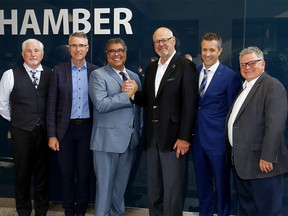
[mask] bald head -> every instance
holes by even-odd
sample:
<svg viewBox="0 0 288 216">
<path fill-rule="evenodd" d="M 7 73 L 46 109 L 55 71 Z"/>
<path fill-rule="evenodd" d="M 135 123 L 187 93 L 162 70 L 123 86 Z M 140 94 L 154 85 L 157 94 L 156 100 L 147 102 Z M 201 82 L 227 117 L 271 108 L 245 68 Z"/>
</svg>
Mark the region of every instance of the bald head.
<svg viewBox="0 0 288 216">
<path fill-rule="evenodd" d="M 164 34 L 168 37 L 173 37 L 173 33 L 169 28 L 163 27 L 158 27 L 160 28 L 156 29 L 154 33 L 152 38 L 154 42 L 154 39 L 155 35 L 161 34 L 162 35 Z"/>
<path fill-rule="evenodd" d="M 165 27 L 161 27 L 157 29 L 156 30 L 153 35 L 152 39 L 153 39 L 154 48 L 156 53 L 160 56 L 162 64 L 166 62 L 166 60 L 170 58 L 173 53 L 174 53 L 175 49 L 176 40 L 171 30 Z"/>
</svg>

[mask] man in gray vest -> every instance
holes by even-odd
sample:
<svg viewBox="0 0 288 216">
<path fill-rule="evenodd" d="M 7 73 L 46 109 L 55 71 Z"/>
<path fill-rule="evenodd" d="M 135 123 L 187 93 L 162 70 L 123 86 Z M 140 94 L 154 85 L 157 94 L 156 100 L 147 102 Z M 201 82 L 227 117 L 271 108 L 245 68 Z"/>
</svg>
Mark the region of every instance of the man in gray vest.
<svg viewBox="0 0 288 216">
<path fill-rule="evenodd" d="M 22 56 L 24 60 L 23 64 L 8 70 L 4 73 L 0 82 L 0 115 L 11 122 L 11 136 L 12 152 L 15 164 L 15 196 L 17 213 L 21 216 L 31 215 L 32 209 L 30 190 L 31 178 L 34 177 L 34 196 L 32 196 L 34 200 L 35 215 L 45 215 L 48 210 L 48 205 L 49 201 L 48 197 L 49 193 L 48 185 L 49 171 L 49 150 L 47 136 L 45 127 L 46 105 L 46 101 L 51 71 L 52 70 L 41 65 L 44 54 L 44 47 L 42 43 L 35 39 L 27 39 L 22 44 Z"/>
</svg>

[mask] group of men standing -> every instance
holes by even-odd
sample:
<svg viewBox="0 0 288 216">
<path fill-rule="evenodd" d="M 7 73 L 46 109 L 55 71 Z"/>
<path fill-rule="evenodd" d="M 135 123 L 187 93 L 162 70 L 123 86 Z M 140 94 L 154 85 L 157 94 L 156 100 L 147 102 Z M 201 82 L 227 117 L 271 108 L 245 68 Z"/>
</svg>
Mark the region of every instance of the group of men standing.
<svg viewBox="0 0 288 216">
<path fill-rule="evenodd" d="M 201 53 L 203 64 L 197 65 L 177 54 L 175 49 L 176 39 L 171 30 L 165 27 L 159 27 L 152 36 L 155 51 L 160 59 L 150 63 L 147 68 L 142 86 L 138 75 L 125 67 L 127 56 L 127 46 L 121 38 L 113 38 L 107 41 L 105 49 L 107 64 L 100 68 L 87 62 L 85 58 L 89 50 L 88 37 L 80 31 L 70 35 L 68 45 L 71 58 L 68 62 L 54 66 L 53 71 L 41 65 L 44 54 L 44 46 L 39 40 L 29 39 L 23 42 L 22 47 L 23 64 L 5 72 L 0 83 L 0 114 L 11 122 L 11 140 L 13 157 L 15 162 L 15 192 L 16 208 L 19 215 L 30 215 L 32 211 L 30 188 L 31 177 L 34 176 L 34 206 L 36 215 L 47 215 L 49 200 L 49 148 L 58 152 L 58 164 L 60 172 L 62 205 L 67 216 L 84 215 L 89 201 L 90 187 L 90 171 L 93 164 L 96 181 L 95 216 L 125 215 L 124 194 L 141 135 L 141 106 L 145 111 L 145 148 L 147 152 L 147 199 L 150 216 L 173 216 L 182 215 L 184 177 L 185 173 L 185 158 L 191 148 L 200 206 L 199 215 L 213 215 L 215 206 L 218 215 L 231 215 L 230 178 L 231 164 L 235 173 L 237 194 L 239 199 L 240 215 L 282 215 L 283 173 L 288 172 L 288 157 L 284 135 L 287 113 L 287 97 L 285 89 L 279 81 L 269 76 L 265 71 L 264 53 L 256 47 L 249 47 L 242 50 L 239 58 L 241 75 L 245 80 L 243 86 L 240 75 L 218 61 L 222 51 L 222 38 L 216 33 L 206 33 L 201 40 Z M 214 190 L 216 190 L 217 200 L 214 207 Z"/>
</svg>

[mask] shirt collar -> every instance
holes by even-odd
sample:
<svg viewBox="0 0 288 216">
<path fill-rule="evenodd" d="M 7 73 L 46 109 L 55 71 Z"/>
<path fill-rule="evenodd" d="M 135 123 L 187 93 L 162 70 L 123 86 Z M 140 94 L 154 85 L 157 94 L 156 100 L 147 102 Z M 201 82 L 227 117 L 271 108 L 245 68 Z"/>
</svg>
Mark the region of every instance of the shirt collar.
<svg viewBox="0 0 288 216">
<path fill-rule="evenodd" d="M 41 64 L 35 69 L 33 69 L 30 67 L 24 62 L 23 65 L 25 69 L 28 73 L 30 71 L 34 71 L 38 72 L 43 71 L 43 68 Z"/>
<path fill-rule="evenodd" d="M 161 56 L 158 61 L 158 66 L 161 65 L 163 66 L 166 65 L 168 66 L 170 62 L 174 55 L 175 55 L 176 51 L 173 52 L 173 53 L 169 58 L 164 64 L 161 64 Z"/>
<path fill-rule="evenodd" d="M 124 72 L 125 75 L 129 75 L 128 74 L 126 70 L 125 65 L 122 71 L 118 70 L 114 68 L 110 65 L 110 66 L 113 70 L 114 71 L 118 74 L 121 72 Z"/>
<path fill-rule="evenodd" d="M 243 89 L 246 89 L 244 88 L 248 87 L 252 88 L 253 86 L 259 78 L 260 76 L 250 81 L 245 80 L 242 86 L 243 86 Z"/>
<path fill-rule="evenodd" d="M 79 69 L 83 69 L 82 68 L 87 69 L 87 64 L 85 60 L 84 63 L 81 68 L 79 68 L 73 63 L 72 58 L 71 61 L 71 69 L 75 68 Z"/>
<path fill-rule="evenodd" d="M 216 63 L 209 68 L 208 69 L 206 68 L 205 67 L 203 63 L 203 70 L 206 69 L 209 71 L 215 72 L 217 69 L 220 63 L 218 59 L 218 61 Z"/>
</svg>

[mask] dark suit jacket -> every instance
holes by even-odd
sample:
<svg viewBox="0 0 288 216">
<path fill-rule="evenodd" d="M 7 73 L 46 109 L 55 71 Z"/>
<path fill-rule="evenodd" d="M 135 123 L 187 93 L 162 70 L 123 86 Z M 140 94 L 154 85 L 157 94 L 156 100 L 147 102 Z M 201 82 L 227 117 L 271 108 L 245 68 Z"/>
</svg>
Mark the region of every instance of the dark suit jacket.
<svg viewBox="0 0 288 216">
<path fill-rule="evenodd" d="M 145 105 L 147 110 L 147 115 L 146 150 L 149 146 L 154 132 L 154 134 L 161 151 L 166 152 L 173 151 L 173 147 L 177 139 L 185 140 L 191 143 L 191 139 L 195 124 L 198 101 L 198 80 L 194 63 L 175 54 L 171 60 L 163 77 L 158 90 L 157 96 L 155 98 L 155 78 L 158 65 L 158 61 L 151 62 L 148 67 L 145 76 L 142 92 L 136 92 L 134 101 L 135 103 Z"/>
<path fill-rule="evenodd" d="M 285 144 L 285 139 L 284 135 L 287 113 L 287 95 L 284 86 L 276 79 L 265 73 L 263 73 L 256 82 L 249 93 L 237 115 L 233 127 L 233 147 L 232 149 L 235 169 L 239 177 L 246 180 L 264 178 L 275 176 L 284 173 L 288 171 L 288 153 Z M 273 171 L 268 173 L 262 172 L 259 167 L 259 160 L 262 159 L 273 163 Z M 229 143 L 227 146 L 229 152 L 231 152 L 231 147 Z M 227 117 L 227 122 L 231 113 L 232 108 Z"/>
<path fill-rule="evenodd" d="M 57 137 L 59 142 L 63 138 L 65 134 L 68 127 L 71 115 L 72 103 L 72 80 L 71 63 L 71 59 L 69 61 L 63 64 L 58 65 L 54 66 L 52 75 L 51 76 L 49 91 L 48 97 L 47 110 L 47 127 L 48 137 Z M 91 72 L 98 67 L 87 62 L 88 79 Z M 90 112 L 92 111 L 92 106 L 90 106 Z M 91 118 L 92 118 L 92 113 L 90 113 Z"/>
<path fill-rule="evenodd" d="M 242 84 L 241 80 L 240 75 L 226 66 L 220 63 L 200 103 L 197 116 L 197 123 L 196 127 L 194 140 L 194 144 L 202 146 L 206 150 L 212 151 L 216 154 L 225 153 L 225 120 L 228 113 L 232 104 L 240 89 Z M 202 69 L 203 65 L 203 64 L 197 66 L 197 71 L 199 74 Z"/>
</svg>

